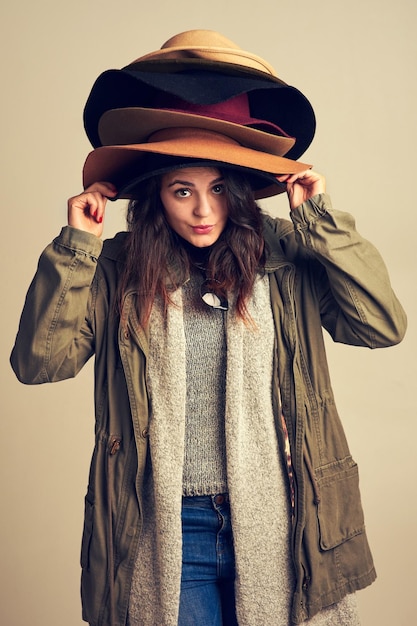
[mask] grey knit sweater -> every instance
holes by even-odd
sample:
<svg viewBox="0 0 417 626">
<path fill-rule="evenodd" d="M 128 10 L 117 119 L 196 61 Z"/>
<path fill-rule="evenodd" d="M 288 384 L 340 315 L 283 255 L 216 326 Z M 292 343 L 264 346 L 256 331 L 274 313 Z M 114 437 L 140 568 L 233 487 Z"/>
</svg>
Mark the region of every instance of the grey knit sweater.
<svg viewBox="0 0 417 626">
<path fill-rule="evenodd" d="M 212 308 L 203 302 L 199 294 L 200 283 L 204 280 L 200 272 L 192 273 L 190 280 L 183 288 L 183 314 L 185 338 L 186 370 L 185 444 L 183 476 L 183 495 L 204 495 L 227 492 L 225 432 L 224 420 L 225 404 L 226 360 L 226 343 L 224 318 L 225 312 Z"/>
</svg>

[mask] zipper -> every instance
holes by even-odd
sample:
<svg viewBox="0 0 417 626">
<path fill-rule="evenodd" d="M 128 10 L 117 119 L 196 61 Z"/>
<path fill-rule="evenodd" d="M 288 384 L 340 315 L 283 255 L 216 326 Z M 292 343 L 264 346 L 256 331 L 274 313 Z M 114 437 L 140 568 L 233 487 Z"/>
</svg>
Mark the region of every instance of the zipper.
<svg viewBox="0 0 417 626">
<path fill-rule="evenodd" d="M 113 529 L 112 504 L 112 492 L 114 473 L 114 462 L 112 459 L 120 449 L 121 445 L 121 437 L 110 435 L 108 447 L 107 466 L 107 496 L 108 518 L 108 535 L 107 539 L 108 547 L 108 569 L 110 614 L 111 626 L 117 625 L 116 612 L 115 590 L 114 569 L 114 552 Z"/>
<path fill-rule="evenodd" d="M 288 419 L 293 416 L 296 421 L 288 430 L 292 464 L 294 493 L 294 521 L 292 529 L 292 556 L 296 577 L 300 581 L 304 580 L 303 568 L 301 560 L 298 564 L 297 553 L 301 545 L 300 496 L 300 481 L 302 484 L 303 458 L 302 449 L 298 450 L 297 442 L 304 438 L 303 425 L 299 423 L 298 413 L 303 402 L 298 396 L 296 386 L 296 370 L 297 336 L 296 323 L 297 315 L 295 307 L 295 294 L 296 276 L 292 265 L 287 265 L 284 270 L 282 281 L 282 292 L 284 307 L 284 321 L 285 337 L 289 359 L 289 364 L 284 375 L 287 379 L 287 384 L 289 388 L 287 411 L 288 415 L 283 414 L 289 427 Z"/>
</svg>

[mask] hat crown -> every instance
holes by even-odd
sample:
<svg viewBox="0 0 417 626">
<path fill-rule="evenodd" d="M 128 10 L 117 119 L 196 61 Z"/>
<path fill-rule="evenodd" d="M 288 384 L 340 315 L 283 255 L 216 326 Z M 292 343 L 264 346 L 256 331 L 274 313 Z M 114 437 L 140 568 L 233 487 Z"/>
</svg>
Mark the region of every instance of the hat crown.
<svg viewBox="0 0 417 626">
<path fill-rule="evenodd" d="M 236 50 L 240 50 L 240 47 L 226 37 L 214 30 L 198 30 L 190 30 L 175 35 L 166 41 L 161 47 L 161 49 L 171 48 L 198 47 L 230 48 Z"/>
</svg>

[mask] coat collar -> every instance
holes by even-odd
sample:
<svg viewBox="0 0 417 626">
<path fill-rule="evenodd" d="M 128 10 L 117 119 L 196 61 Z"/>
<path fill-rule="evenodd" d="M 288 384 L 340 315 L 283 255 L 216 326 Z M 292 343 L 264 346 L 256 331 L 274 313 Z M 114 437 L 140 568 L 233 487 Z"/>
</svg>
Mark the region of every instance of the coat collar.
<svg viewBox="0 0 417 626">
<path fill-rule="evenodd" d="M 281 219 L 275 219 L 269 216 L 263 215 L 264 229 L 264 238 L 266 246 L 266 250 L 265 271 L 269 274 L 286 265 L 291 265 L 291 262 L 284 250 L 283 245 L 284 240 L 294 232 L 294 227 L 290 221 Z"/>
</svg>

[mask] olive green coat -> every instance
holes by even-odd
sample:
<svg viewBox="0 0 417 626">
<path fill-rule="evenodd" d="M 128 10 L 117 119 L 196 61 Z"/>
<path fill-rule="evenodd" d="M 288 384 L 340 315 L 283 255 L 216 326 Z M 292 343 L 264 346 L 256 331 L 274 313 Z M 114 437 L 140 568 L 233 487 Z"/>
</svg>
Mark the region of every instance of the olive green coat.
<svg viewBox="0 0 417 626">
<path fill-rule="evenodd" d="M 295 495 L 294 521 L 291 547 L 296 575 L 292 615 L 293 623 L 301 622 L 349 593 L 373 583 L 375 572 L 365 532 L 356 465 L 351 457 L 333 397 L 326 360 L 322 327 L 327 330 L 335 341 L 372 348 L 390 346 L 401 341 L 406 328 L 405 314 L 392 290 L 384 263 L 375 248 L 357 233 L 352 216 L 333 209 L 326 194 L 314 197 L 291 213 L 292 221 L 265 218 L 265 238 L 268 250 L 266 269 L 270 278 L 270 292 L 276 332 L 273 403 L 278 413 L 279 391 L 291 445 Z M 113 304 L 121 261 L 121 248 L 125 232 L 104 243 L 92 235 L 67 226 L 42 255 L 36 275 L 29 289 L 10 363 L 20 381 L 31 385 L 74 377 L 94 353 L 95 363 L 96 440 L 85 504 L 85 522 L 81 553 L 83 618 L 94 626 L 125 626 L 133 566 L 140 538 L 142 486 L 147 447 L 148 403 L 145 374 L 148 339 L 135 314 L 135 290 L 126 293 L 121 318 L 116 314 Z M 278 435 L 285 457 L 283 432 Z"/>
</svg>

